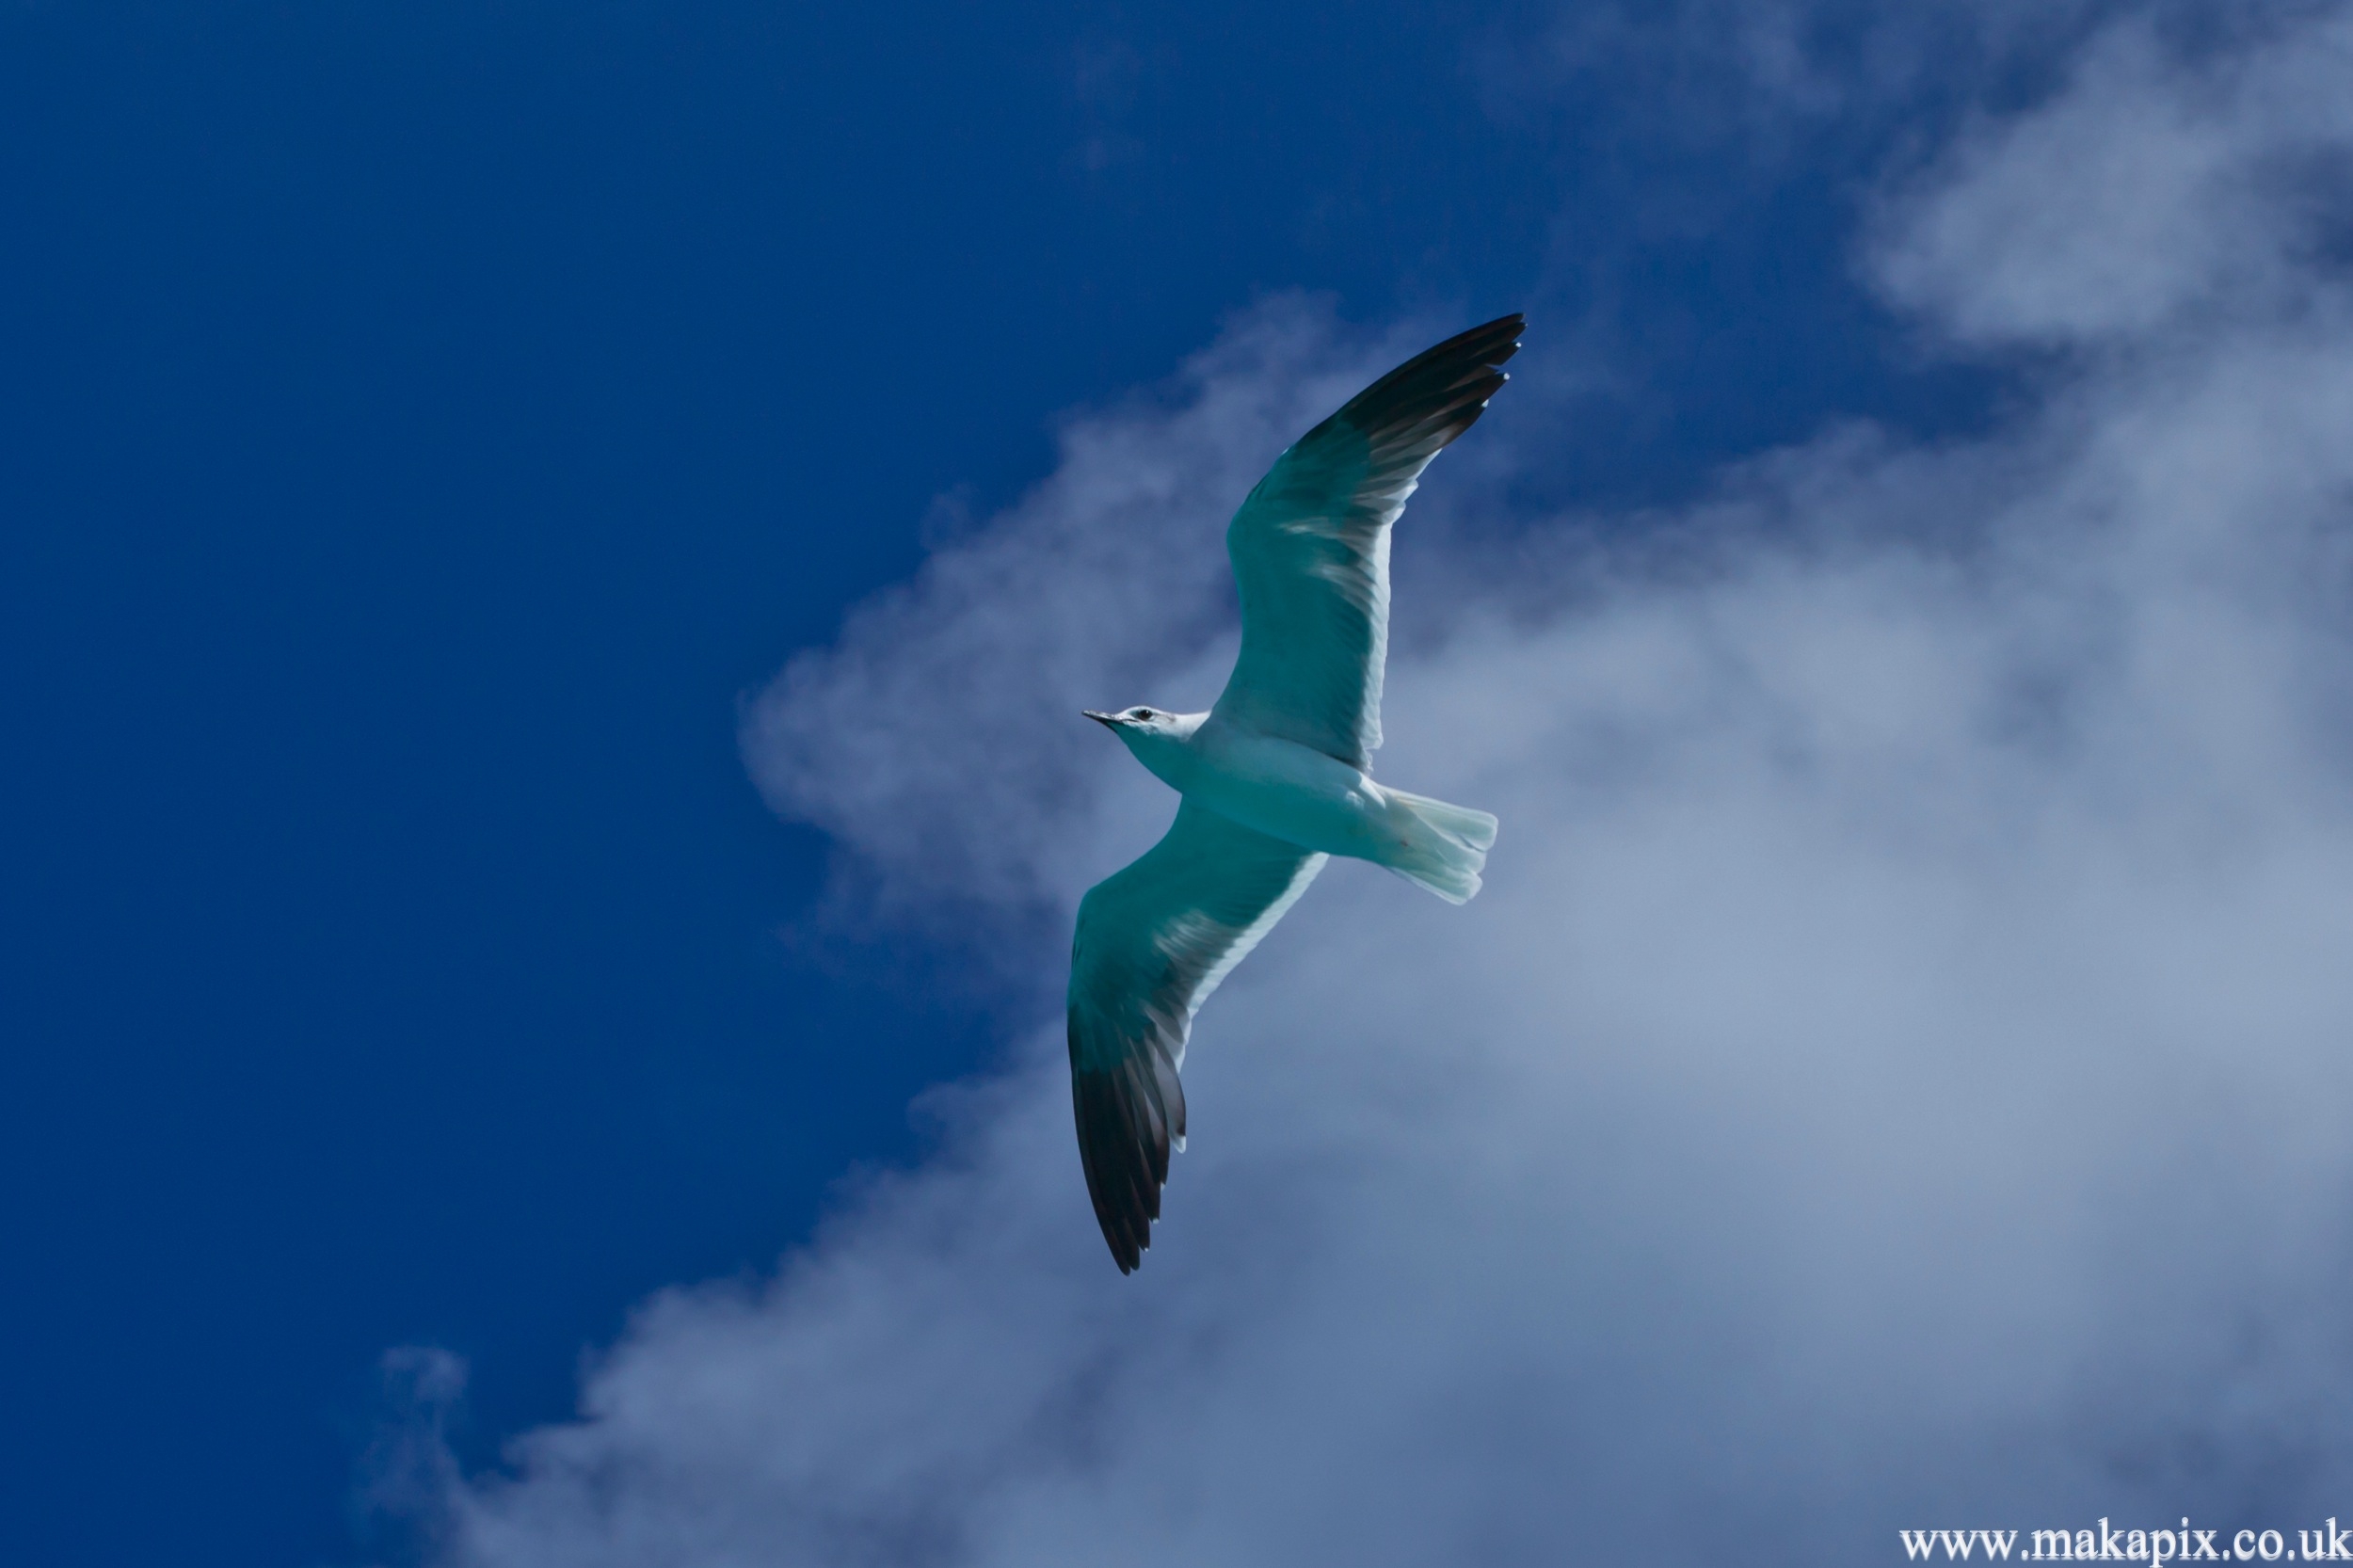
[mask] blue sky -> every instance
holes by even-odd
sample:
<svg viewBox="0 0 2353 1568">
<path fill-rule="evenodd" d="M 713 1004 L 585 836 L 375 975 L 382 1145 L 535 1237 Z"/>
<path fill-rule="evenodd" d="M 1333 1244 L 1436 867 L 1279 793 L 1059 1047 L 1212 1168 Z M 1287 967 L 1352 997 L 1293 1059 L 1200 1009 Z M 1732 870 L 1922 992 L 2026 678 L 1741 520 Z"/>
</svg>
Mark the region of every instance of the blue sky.
<svg viewBox="0 0 2353 1568">
<path fill-rule="evenodd" d="M 2135 1510 L 2315 1524 L 2353 1466 L 2343 1409 L 2347 988 L 2338 976 L 2353 834 L 2345 734 L 2347 12 L 2343 6 L 1693 4 L 1668 7 L 1013 8 L 12 6 L 0 15 L 0 645 L 8 656 L 5 861 L 9 1534 L 28 1561 L 1102 1561 L 1090 1529 L 1146 1517 L 1135 1560 L 1540 1560 L 1564 1536 L 1693 1561 L 1768 1530 L 1773 1560 L 1884 1561 L 1895 1523 L 2030 1525 Z M 1121 1282 L 1091 1231 L 1052 1059 L 1063 932 L 1076 892 L 1148 842 L 1166 808 L 1074 709 L 1208 698 L 1230 652 L 1218 525 L 1268 457 L 1369 375 L 1441 334 L 1518 307 L 1531 321 L 1513 387 L 1426 485 L 1399 540 L 1399 666 L 1384 775 L 1504 817 L 1489 893 L 1453 924 L 1382 880 L 1332 876 L 1205 1016 L 1190 1078 L 1199 1127 L 1146 1271 Z M 2185 1256 L 2206 1287 L 2146 1285 Z M 989 739 L 931 760 L 976 714 Z"/>
</svg>

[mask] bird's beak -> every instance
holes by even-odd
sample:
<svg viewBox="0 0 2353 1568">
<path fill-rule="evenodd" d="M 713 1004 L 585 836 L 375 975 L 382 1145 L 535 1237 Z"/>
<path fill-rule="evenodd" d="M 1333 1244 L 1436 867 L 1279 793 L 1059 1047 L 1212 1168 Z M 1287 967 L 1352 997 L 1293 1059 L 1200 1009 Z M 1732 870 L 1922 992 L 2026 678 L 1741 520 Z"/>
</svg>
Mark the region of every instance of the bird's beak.
<svg viewBox="0 0 2353 1568">
<path fill-rule="evenodd" d="M 1112 715 L 1090 710 L 1081 712 L 1083 715 L 1115 730 L 1119 721 Z"/>
</svg>

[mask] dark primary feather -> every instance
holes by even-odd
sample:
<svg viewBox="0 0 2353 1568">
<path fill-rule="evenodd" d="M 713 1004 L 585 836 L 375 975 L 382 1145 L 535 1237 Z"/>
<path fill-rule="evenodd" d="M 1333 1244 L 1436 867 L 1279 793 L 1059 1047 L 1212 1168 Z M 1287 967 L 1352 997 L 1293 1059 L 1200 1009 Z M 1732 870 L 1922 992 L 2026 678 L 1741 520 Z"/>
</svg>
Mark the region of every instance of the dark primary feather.
<svg viewBox="0 0 2353 1568">
<path fill-rule="evenodd" d="M 1498 368 L 1514 355 L 1525 318 L 1515 312 L 1449 339 L 1385 375 L 1289 449 L 1247 498 L 1228 528 L 1227 540 L 1242 606 L 1242 650 L 1216 711 L 1232 722 L 1308 745 L 1362 769 L 1381 742 L 1379 716 L 1387 635 L 1389 530 L 1433 456 L 1475 423 L 1507 377 Z"/>
<path fill-rule="evenodd" d="M 1508 377 L 1498 368 L 1516 354 L 1525 324 L 1524 313 L 1514 312 L 1448 339 L 1376 380 L 1333 416 L 1365 435 L 1371 443 L 1376 468 L 1385 461 L 1410 461 L 1417 449 L 1424 459 L 1468 429 Z"/>
<path fill-rule="evenodd" d="M 1298 897 L 1326 858 L 1241 826 L 1187 802 L 1162 840 L 1137 861 L 1093 888 L 1080 905 L 1067 1015 L 1075 1118 L 1088 1189 L 1105 1239 L 1124 1273 L 1137 1267 L 1159 1210 L 1171 1151 L 1185 1136 L 1185 1102 L 1178 1073 L 1192 1019 L 1203 1000 Z"/>
</svg>

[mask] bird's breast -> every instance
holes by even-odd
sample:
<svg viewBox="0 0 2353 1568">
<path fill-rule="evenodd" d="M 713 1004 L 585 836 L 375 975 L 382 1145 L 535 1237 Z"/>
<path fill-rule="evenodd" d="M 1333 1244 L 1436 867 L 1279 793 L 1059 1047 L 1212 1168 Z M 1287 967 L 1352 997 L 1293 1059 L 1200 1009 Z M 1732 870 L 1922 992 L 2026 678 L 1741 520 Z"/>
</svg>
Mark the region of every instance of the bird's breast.
<svg viewBox="0 0 2353 1568">
<path fill-rule="evenodd" d="M 1299 743 L 1221 726 L 1214 730 L 1206 727 L 1192 748 L 1190 774 L 1182 787 L 1185 796 L 1243 825 L 1315 852 L 1363 856 L 1384 805 L 1380 787 L 1360 770 Z"/>
</svg>

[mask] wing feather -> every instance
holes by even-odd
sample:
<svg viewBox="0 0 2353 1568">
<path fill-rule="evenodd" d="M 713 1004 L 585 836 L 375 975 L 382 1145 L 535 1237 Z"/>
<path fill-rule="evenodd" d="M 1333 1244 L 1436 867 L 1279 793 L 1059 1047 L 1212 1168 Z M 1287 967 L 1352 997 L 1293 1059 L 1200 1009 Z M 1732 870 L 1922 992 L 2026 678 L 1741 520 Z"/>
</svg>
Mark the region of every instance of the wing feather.
<svg viewBox="0 0 2353 1568">
<path fill-rule="evenodd" d="M 1389 531 L 1432 457 L 1473 424 L 1507 378 L 1498 368 L 1516 352 L 1525 317 L 1515 312 L 1446 341 L 1383 376 L 1287 450 L 1247 498 L 1228 527 L 1227 541 L 1241 602 L 1243 633 L 1240 658 L 1215 711 L 1227 720 L 1310 746 L 1362 769 L 1381 742 L 1379 714 L 1387 637 Z"/>
<path fill-rule="evenodd" d="M 1104 1237 L 1124 1273 L 1137 1268 L 1158 1213 L 1172 1148 L 1182 1149 L 1186 1105 L 1178 1074 L 1193 1017 L 1204 1000 L 1300 896 L 1327 858 L 1240 825 L 1188 801 L 1160 842 L 1135 862 L 1092 888 L 1080 904 L 1067 1011 L 1074 1111 L 1088 1190 Z"/>
</svg>

